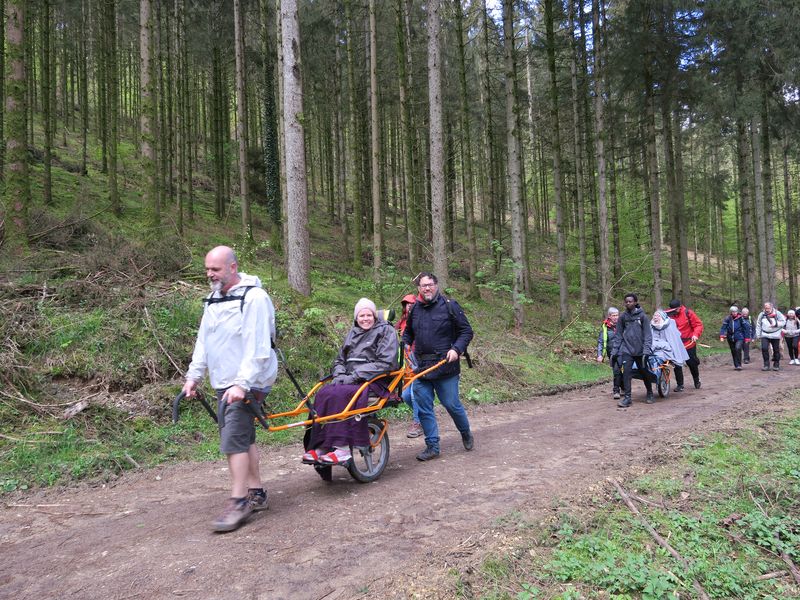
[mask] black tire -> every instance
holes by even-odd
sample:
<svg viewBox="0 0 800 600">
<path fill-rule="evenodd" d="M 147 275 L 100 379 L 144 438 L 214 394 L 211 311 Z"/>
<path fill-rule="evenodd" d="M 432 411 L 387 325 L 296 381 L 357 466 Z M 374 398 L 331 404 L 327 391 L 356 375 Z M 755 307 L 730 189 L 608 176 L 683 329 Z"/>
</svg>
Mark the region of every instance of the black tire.
<svg viewBox="0 0 800 600">
<path fill-rule="evenodd" d="M 369 483 L 378 479 L 388 463 L 390 451 L 388 434 L 384 433 L 379 443 L 373 447 L 353 447 L 351 461 L 346 465 L 351 476 L 356 480 L 362 483 Z M 367 417 L 370 440 L 373 445 L 380 435 L 384 427 L 383 421 L 375 417 Z"/>
<path fill-rule="evenodd" d="M 671 369 L 668 367 L 661 369 L 661 373 L 657 383 L 657 387 L 658 393 L 660 398 L 666 398 L 669 396 L 671 389 Z"/>
</svg>

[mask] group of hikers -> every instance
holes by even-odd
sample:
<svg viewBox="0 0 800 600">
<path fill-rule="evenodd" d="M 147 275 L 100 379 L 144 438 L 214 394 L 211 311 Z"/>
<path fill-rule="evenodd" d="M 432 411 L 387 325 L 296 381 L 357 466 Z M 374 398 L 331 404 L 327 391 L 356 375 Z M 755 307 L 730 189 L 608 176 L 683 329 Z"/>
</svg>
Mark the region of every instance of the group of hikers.
<svg viewBox="0 0 800 600">
<path fill-rule="evenodd" d="M 697 343 L 703 332 L 703 324 L 695 312 L 683 305 L 679 299 L 672 299 L 667 310 L 657 309 L 651 320 L 639 304 L 637 294 L 631 293 L 624 297 L 624 312 L 615 307 L 609 307 L 598 337 L 597 352 L 598 363 L 608 358 L 613 374 L 613 398 L 619 400 L 618 406 L 624 409 L 631 406 L 631 387 L 635 369 L 646 387 L 646 403 L 654 403 L 652 384 L 656 380 L 658 365 L 667 360 L 671 361 L 675 371 L 676 386 L 675 392 L 684 391 L 684 366 L 689 368 L 695 388 L 699 389 L 701 385 L 697 352 Z"/>
<path fill-rule="evenodd" d="M 231 481 L 231 495 L 211 527 L 218 532 L 232 531 L 245 522 L 251 513 L 268 508 L 268 496 L 261 480 L 252 405 L 260 406 L 276 381 L 278 368 L 274 307 L 259 278 L 239 272 L 235 252 L 227 246 L 217 246 L 205 256 L 205 269 L 210 288 L 182 392 L 192 398 L 206 374 L 216 393 L 221 452 L 227 457 Z M 371 299 L 361 298 L 354 306 L 353 323 L 335 359 L 329 380 L 316 394 L 313 410 L 320 417 L 340 414 L 363 386 L 353 410 L 367 407 L 370 395 L 385 396 L 387 389 L 379 379 L 363 387 L 377 376 L 400 368 L 400 339 L 405 347 L 405 358 L 419 376 L 401 394 L 413 411 L 413 421 L 407 437 L 424 437 L 425 447 L 415 458 L 425 462 L 440 456 L 440 434 L 434 410 L 435 396 L 451 417 L 466 451 L 473 450 L 475 442 L 466 411 L 459 398 L 460 358 L 466 354 L 474 333 L 460 304 L 440 292 L 437 276 L 424 271 L 414 279 L 418 292 L 402 297 L 403 314 L 394 328 Z M 631 406 L 631 383 L 635 370 L 647 389 L 646 403 L 654 402 L 652 386 L 663 363 L 669 361 L 674 368 L 677 392 L 684 391 L 684 366 L 689 368 L 695 389 L 701 387 L 697 346 L 704 325 L 696 313 L 674 298 L 666 310 L 656 310 L 651 320 L 642 308 L 635 293 L 624 297 L 624 311 L 610 306 L 598 336 L 597 361 L 608 358 L 613 374 L 613 397 L 623 409 Z M 720 339 L 729 341 L 736 370 L 749 362 L 749 341 L 761 338 L 764 370 L 769 370 L 770 349 L 774 370 L 780 369 L 780 338 L 785 339 L 792 365 L 799 365 L 800 309 L 787 311 L 786 317 L 769 302 L 753 323 L 747 311 L 732 306 L 720 329 Z M 367 419 L 335 419 L 312 425 L 310 439 L 301 460 L 318 465 L 347 465 L 352 459 L 352 448 L 370 445 Z"/>
<path fill-rule="evenodd" d="M 656 309 L 651 320 L 640 305 L 636 294 L 631 293 L 624 297 L 625 310 L 621 313 L 617 307 L 609 307 L 600 329 L 597 342 L 597 361 L 602 362 L 607 358 L 612 369 L 613 379 L 613 397 L 621 408 L 631 407 L 631 382 L 635 371 L 643 379 L 646 390 L 646 404 L 654 403 L 652 385 L 658 375 L 659 365 L 669 360 L 674 368 L 676 384 L 675 393 L 684 391 L 684 365 L 689 368 L 696 390 L 701 387 L 697 346 L 704 329 L 702 320 L 678 299 L 672 299 L 667 310 Z M 785 340 L 790 364 L 800 366 L 798 347 L 800 340 L 800 307 L 788 310 L 785 316 L 770 302 L 766 302 L 754 322 L 747 308 L 731 307 L 720 328 L 719 339 L 729 344 L 735 370 L 742 370 L 742 364 L 750 364 L 750 345 L 752 340 L 760 339 L 763 362 L 762 371 L 780 371 L 781 350 L 780 339 Z"/>
<path fill-rule="evenodd" d="M 248 404 L 260 405 L 275 383 L 278 363 L 273 343 L 275 336 L 275 315 L 272 301 L 257 277 L 239 272 L 235 252 L 227 246 L 218 246 L 205 255 L 205 271 L 212 291 L 207 298 L 192 357 L 181 392 L 192 398 L 206 373 L 216 393 L 221 452 L 227 457 L 231 480 L 231 496 L 211 526 L 217 532 L 235 531 L 253 512 L 268 508 L 268 496 L 261 480 L 254 418 Z M 474 439 L 466 411 L 459 398 L 460 362 L 474 334 L 461 305 L 440 293 L 437 276 L 423 271 L 414 280 L 418 294 L 403 297 L 403 315 L 395 328 L 384 319 L 372 300 L 362 297 L 354 306 L 353 323 L 335 359 L 329 381 L 316 394 L 313 410 L 320 417 L 341 413 L 365 382 L 399 368 L 399 342 L 401 338 L 419 376 L 403 393 L 403 398 L 413 409 L 414 421 L 408 437 L 424 436 L 425 447 L 416 457 L 420 462 L 435 459 L 440 455 L 440 436 L 433 405 L 436 396 L 454 422 L 466 452 L 474 449 Z M 346 465 L 352 458 L 352 448 L 370 445 L 367 419 L 345 419 L 313 424 L 310 443 L 302 457 L 303 462 L 322 465 Z M 380 396 L 386 393 L 385 384 L 378 380 L 367 385 L 356 400 L 354 409 L 367 407 L 370 394 Z"/>
</svg>

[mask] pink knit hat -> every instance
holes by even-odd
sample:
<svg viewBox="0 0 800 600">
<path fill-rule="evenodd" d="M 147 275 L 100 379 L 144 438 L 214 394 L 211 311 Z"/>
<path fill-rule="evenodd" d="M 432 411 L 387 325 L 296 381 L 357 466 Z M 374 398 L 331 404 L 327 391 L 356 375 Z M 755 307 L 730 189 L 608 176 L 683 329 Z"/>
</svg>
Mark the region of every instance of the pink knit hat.
<svg viewBox="0 0 800 600">
<path fill-rule="evenodd" d="M 354 321 L 357 317 L 359 312 L 364 309 L 369 309 L 377 320 L 377 311 L 376 306 L 374 302 L 367 298 L 361 298 L 356 304 L 354 310 Z"/>
</svg>

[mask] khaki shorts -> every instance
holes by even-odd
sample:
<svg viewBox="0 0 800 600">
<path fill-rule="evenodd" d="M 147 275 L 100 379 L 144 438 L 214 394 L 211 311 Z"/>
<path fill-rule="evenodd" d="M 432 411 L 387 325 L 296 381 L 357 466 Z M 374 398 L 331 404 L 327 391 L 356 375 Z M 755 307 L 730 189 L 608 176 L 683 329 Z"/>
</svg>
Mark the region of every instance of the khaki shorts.
<svg viewBox="0 0 800 600">
<path fill-rule="evenodd" d="M 255 442 L 256 437 L 255 430 L 255 418 L 252 411 L 244 402 L 240 401 L 229 404 L 222 399 L 226 390 L 216 390 L 218 423 L 220 432 L 220 451 L 226 455 L 242 453 L 246 453 Z M 245 397 L 256 406 L 260 406 L 270 389 L 262 390 L 250 390 Z"/>
</svg>

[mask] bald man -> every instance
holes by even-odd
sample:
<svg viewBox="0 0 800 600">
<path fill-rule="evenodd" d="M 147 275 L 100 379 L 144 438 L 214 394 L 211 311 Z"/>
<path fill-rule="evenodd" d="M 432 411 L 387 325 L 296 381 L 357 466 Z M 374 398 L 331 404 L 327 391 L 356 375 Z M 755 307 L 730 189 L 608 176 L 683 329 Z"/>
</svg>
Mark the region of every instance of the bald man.
<svg viewBox="0 0 800 600">
<path fill-rule="evenodd" d="M 233 531 L 243 524 L 254 510 L 262 510 L 268 507 L 267 495 L 260 478 L 258 449 L 255 443 L 255 426 L 253 413 L 244 403 L 245 398 L 258 407 L 275 382 L 277 371 L 277 358 L 270 342 L 275 332 L 274 309 L 270 297 L 262 288 L 260 278 L 239 272 L 235 252 L 227 246 L 217 246 L 205 256 L 205 268 L 211 291 L 205 301 L 205 308 L 183 390 L 187 397 L 195 396 L 197 387 L 207 372 L 217 396 L 221 451 L 226 454 L 232 480 L 231 495 L 222 512 L 212 524 L 214 530 L 220 532 Z"/>
</svg>

